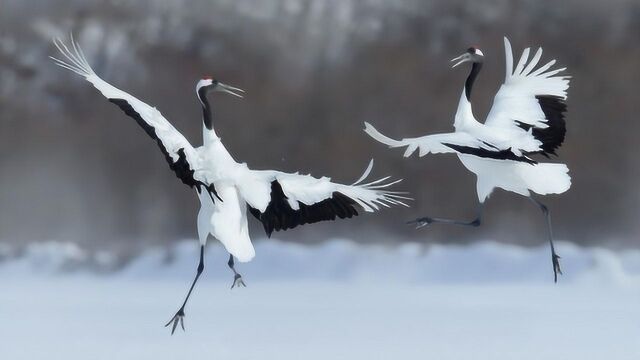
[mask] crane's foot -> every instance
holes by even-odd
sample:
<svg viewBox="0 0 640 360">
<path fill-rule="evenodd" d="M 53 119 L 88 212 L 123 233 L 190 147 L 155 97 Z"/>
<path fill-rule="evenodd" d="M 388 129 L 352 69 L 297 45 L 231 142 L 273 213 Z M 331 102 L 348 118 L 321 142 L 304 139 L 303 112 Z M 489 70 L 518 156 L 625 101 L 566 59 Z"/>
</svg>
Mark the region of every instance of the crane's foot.
<svg viewBox="0 0 640 360">
<path fill-rule="evenodd" d="M 236 273 L 234 277 L 234 280 L 232 285 L 231 288 L 232 289 L 237 286 L 238 287 L 243 286 L 241 287 L 246 287 L 246 285 L 243 280 L 241 275 L 237 273 Z"/>
<path fill-rule="evenodd" d="M 171 320 L 166 324 L 165 323 L 165 328 L 172 324 L 171 335 L 173 335 L 179 323 L 183 331 L 185 330 L 184 325 L 184 319 L 185 315 L 184 311 L 184 307 L 181 307 Z"/>
<path fill-rule="evenodd" d="M 409 221 L 405 224 L 412 225 L 416 224 L 416 229 L 418 229 L 429 225 L 433 223 L 434 221 L 432 218 L 428 217 L 423 217 L 410 221 Z"/>
<path fill-rule="evenodd" d="M 558 275 L 562 275 L 563 274 L 560 266 L 560 261 L 559 261 L 561 257 L 554 252 L 553 254 L 552 252 L 552 259 L 554 274 L 554 283 L 557 283 Z"/>
</svg>

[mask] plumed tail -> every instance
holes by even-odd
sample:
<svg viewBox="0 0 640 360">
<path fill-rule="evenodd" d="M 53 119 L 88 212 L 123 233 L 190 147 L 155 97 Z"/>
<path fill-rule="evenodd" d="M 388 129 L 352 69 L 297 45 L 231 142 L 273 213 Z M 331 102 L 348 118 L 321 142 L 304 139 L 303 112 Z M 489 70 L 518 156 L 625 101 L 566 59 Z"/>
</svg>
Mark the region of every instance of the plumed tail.
<svg viewBox="0 0 640 360">
<path fill-rule="evenodd" d="M 518 171 L 522 179 L 526 182 L 528 189 L 540 195 L 551 194 L 558 194 L 566 192 L 571 186 L 571 178 L 568 173 L 569 169 L 565 164 L 541 163 L 535 165 L 523 164 L 518 164 Z"/>
</svg>

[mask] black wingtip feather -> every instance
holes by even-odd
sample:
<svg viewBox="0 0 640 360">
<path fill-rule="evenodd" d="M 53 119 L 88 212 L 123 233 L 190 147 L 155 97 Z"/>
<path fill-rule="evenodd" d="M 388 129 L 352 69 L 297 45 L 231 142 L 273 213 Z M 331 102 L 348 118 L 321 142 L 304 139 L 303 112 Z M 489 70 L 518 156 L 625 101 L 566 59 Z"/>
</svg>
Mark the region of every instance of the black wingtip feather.
<svg viewBox="0 0 640 360">
<path fill-rule="evenodd" d="M 274 231 L 279 231 L 291 229 L 297 226 L 307 224 L 323 221 L 335 220 L 336 218 L 350 218 L 358 215 L 355 205 L 355 201 L 339 192 L 334 192 L 331 197 L 312 205 L 307 205 L 302 203 L 298 203 L 300 209 L 294 210 L 290 206 L 280 184 L 276 181 L 272 181 L 271 186 L 271 201 L 263 213 L 253 207 L 249 207 L 249 210 L 252 215 L 262 222 L 266 233 L 269 238 Z"/>
<path fill-rule="evenodd" d="M 559 96 L 541 95 L 540 96 L 536 96 L 547 120 L 548 127 L 544 129 L 533 129 L 533 133 L 534 137 L 543 143 L 542 148 L 545 153 L 551 154 L 555 155 L 555 150 L 561 146 L 564 141 L 566 133 L 566 124 L 564 114 L 567 110 L 567 106 L 565 100 Z"/>
<path fill-rule="evenodd" d="M 468 146 L 459 145 L 447 143 L 441 143 L 444 145 L 460 153 L 472 155 L 480 157 L 485 158 L 500 160 L 509 160 L 528 163 L 529 164 L 537 164 L 537 162 L 525 156 L 518 156 L 511 151 L 511 149 L 501 150 L 490 150 Z M 492 144 L 491 146 L 495 148 Z"/>
<path fill-rule="evenodd" d="M 527 131 L 533 127 L 532 132 L 533 136 L 542 143 L 541 150 L 539 153 L 547 157 L 551 155 L 557 156 L 556 149 L 560 147 L 564 141 L 566 133 L 566 124 L 564 114 L 567 110 L 567 106 L 565 101 L 562 97 L 549 95 L 538 95 L 536 97 L 547 121 L 548 128 L 538 128 L 520 121 L 516 121 L 517 126 Z"/>
</svg>

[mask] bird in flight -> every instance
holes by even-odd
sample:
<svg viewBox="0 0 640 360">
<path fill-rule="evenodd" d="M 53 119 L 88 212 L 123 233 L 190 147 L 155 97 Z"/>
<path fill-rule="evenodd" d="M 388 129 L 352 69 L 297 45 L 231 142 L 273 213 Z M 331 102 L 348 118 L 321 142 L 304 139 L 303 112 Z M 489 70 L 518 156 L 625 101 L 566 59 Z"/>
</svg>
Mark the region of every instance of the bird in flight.
<svg viewBox="0 0 640 360">
<path fill-rule="evenodd" d="M 542 47 L 529 60 L 530 48 L 525 48 L 514 70 L 512 50 L 509 40 L 505 37 L 506 76 L 503 84 L 495 96 L 492 107 L 484 123 L 477 121 L 472 112 L 471 101 L 472 86 L 483 65 L 484 55 L 480 49 L 471 47 L 463 54 L 451 60 L 455 67 L 464 63 L 471 63 L 471 69 L 464 86 L 454 120 L 454 132 L 395 140 L 382 134 L 370 124 L 365 122 L 365 132 L 376 140 L 391 147 L 407 147 L 404 156 L 408 157 L 417 150 L 420 157 L 432 153 L 455 153 L 466 168 L 477 176 L 476 190 L 479 201 L 477 217 L 471 221 L 462 221 L 431 217 L 422 217 L 409 222 L 419 228 L 435 223 L 450 224 L 479 227 L 482 218 L 483 204 L 496 187 L 528 197 L 543 213 L 546 223 L 555 283 L 561 271 L 559 259 L 554 247 L 550 213 L 547 207 L 532 195 L 561 194 L 570 188 L 571 182 L 567 166 L 560 163 L 542 163 L 533 159 L 534 154 L 549 158 L 564 141 L 566 129 L 564 115 L 566 107 L 567 90 L 569 86 L 569 76 L 557 75 L 566 68 L 551 69 L 556 61 L 552 60 L 542 66 L 536 68 L 542 56 Z"/>
<path fill-rule="evenodd" d="M 287 173 L 271 170 L 252 170 L 244 163 L 237 163 L 221 141 L 214 128 L 212 108 L 207 95 L 214 92 L 224 92 L 241 98 L 244 90 L 224 84 L 211 77 L 204 77 L 196 84 L 196 94 L 202 108 L 203 136 L 203 146 L 195 147 L 155 108 L 104 81 L 91 68 L 82 50 L 72 38 L 69 46 L 59 39 L 53 40 L 63 59 L 50 57 L 56 64 L 85 78 L 110 101 L 135 120 L 158 145 L 170 167 L 181 181 L 195 190 L 201 204 L 197 219 L 197 229 L 200 245 L 199 260 L 195 277 L 180 308 L 165 326 L 170 326 L 173 335 L 179 323 L 184 331 L 185 307 L 197 281 L 204 269 L 204 248 L 210 235 L 219 240 L 230 254 L 228 264 L 234 275 L 232 287 L 245 285 L 241 275 L 235 269 L 234 258 L 242 262 L 248 262 L 254 257 L 255 253 L 248 231 L 247 211 L 261 222 L 267 235 L 271 236 L 273 231 L 287 230 L 301 225 L 357 216 L 359 208 L 369 213 L 393 205 L 408 206 L 402 201 L 410 199 L 402 192 L 390 191 L 386 189 L 402 180 L 392 181 L 387 177 L 368 182 L 364 182 L 373 168 L 373 159 L 362 176 L 351 185 L 338 184 L 327 177 L 317 178 L 296 173 Z"/>
</svg>

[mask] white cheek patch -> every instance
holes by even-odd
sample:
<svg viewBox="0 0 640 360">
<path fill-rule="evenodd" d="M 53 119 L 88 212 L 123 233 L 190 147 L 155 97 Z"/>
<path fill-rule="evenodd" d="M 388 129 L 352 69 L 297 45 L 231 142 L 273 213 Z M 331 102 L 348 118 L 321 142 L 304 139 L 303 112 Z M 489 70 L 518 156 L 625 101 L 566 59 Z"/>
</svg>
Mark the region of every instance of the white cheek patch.
<svg viewBox="0 0 640 360">
<path fill-rule="evenodd" d="M 212 84 L 212 80 L 206 79 L 202 79 L 197 83 L 196 88 L 196 92 L 198 92 L 199 91 L 201 87 L 210 85 Z"/>
<path fill-rule="evenodd" d="M 200 94 L 199 92 L 202 87 L 211 85 L 212 84 L 212 80 L 208 79 L 200 79 L 196 86 L 196 93 L 198 97 L 199 100 L 203 106 L 205 105 L 203 100 L 200 96 Z"/>
</svg>

